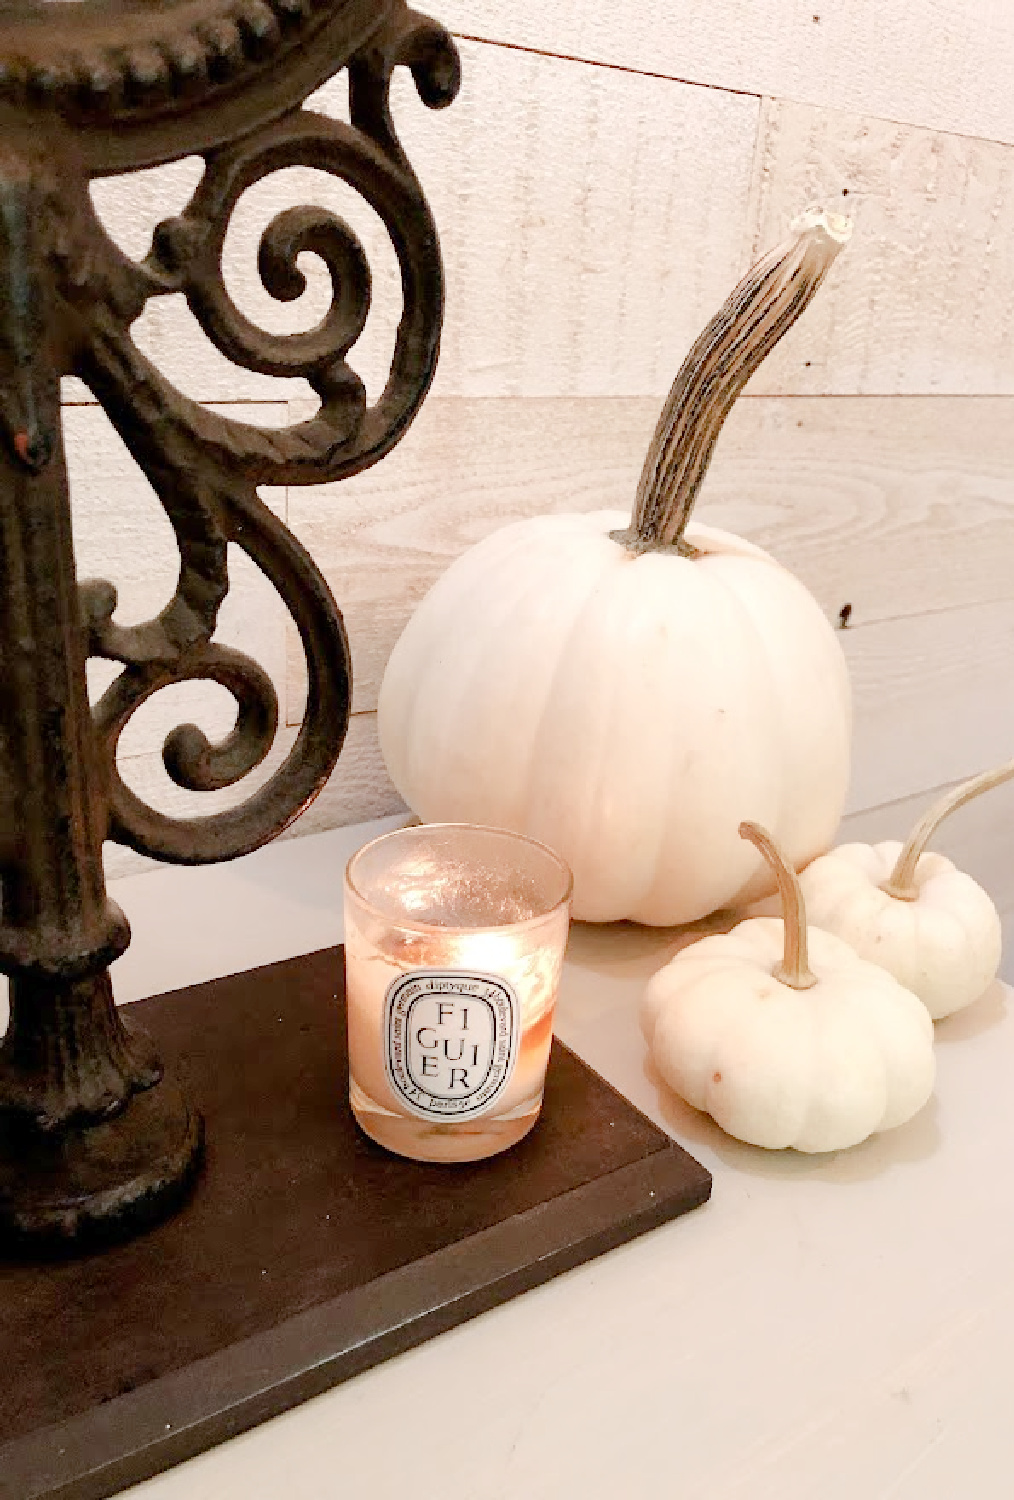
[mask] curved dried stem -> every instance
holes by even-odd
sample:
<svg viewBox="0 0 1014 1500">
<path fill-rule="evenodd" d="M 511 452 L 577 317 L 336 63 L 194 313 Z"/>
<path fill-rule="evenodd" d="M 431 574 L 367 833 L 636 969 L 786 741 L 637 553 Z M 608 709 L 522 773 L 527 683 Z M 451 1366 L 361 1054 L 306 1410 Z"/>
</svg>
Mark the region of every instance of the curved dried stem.
<svg viewBox="0 0 1014 1500">
<path fill-rule="evenodd" d="M 670 549 L 691 557 L 696 551 L 683 537 L 722 426 L 745 383 L 806 308 L 851 234 L 851 219 L 812 208 L 795 221 L 791 237 L 763 257 L 743 279 L 695 343 L 675 379 L 653 437 L 640 478 L 631 527 L 613 535 L 633 552 Z"/>
<path fill-rule="evenodd" d="M 806 913 L 803 895 L 796 873 L 787 862 L 770 834 L 759 825 L 751 822 L 744 822 L 739 825 L 738 833 L 757 848 L 776 876 L 781 904 L 784 929 L 784 957 L 774 971 L 774 978 L 795 989 L 809 989 L 817 983 L 817 978 L 808 966 Z"/>
<path fill-rule="evenodd" d="M 979 774 L 946 794 L 931 806 L 916 826 L 903 847 L 890 877 L 881 887 L 890 896 L 903 901 L 915 901 L 919 895 L 915 882 L 915 871 L 929 841 L 942 821 L 952 813 L 971 800 L 1014 777 L 1014 760 L 999 767 Z"/>
</svg>

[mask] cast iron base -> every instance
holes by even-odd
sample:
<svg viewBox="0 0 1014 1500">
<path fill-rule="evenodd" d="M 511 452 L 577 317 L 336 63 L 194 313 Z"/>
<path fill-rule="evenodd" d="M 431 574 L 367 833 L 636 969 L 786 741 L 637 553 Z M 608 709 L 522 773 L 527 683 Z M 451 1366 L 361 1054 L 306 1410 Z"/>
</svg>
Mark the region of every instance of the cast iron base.
<svg viewBox="0 0 1014 1500">
<path fill-rule="evenodd" d="M 156 1086 L 134 1095 L 122 1113 L 85 1129 L 45 1134 L 35 1129 L 0 1119 L 0 1256 L 33 1254 L 42 1257 L 81 1253 L 129 1237 L 175 1212 L 186 1199 L 202 1157 L 203 1124 L 171 1077 L 165 1077 Z"/>
<path fill-rule="evenodd" d="M 565 1048 L 554 1043 L 542 1118 L 515 1148 L 485 1162 L 454 1166 L 412 1163 L 389 1154 L 357 1131 L 348 1104 L 341 950 L 333 950 L 216 981 L 132 1007 L 207 1118 L 207 1163 L 181 1213 L 142 1236 L 88 1257 L 47 1264 L 0 1264 L 0 1500 L 98 1500 L 142 1480 L 702 1203 L 710 1196 L 710 1174 Z"/>
</svg>

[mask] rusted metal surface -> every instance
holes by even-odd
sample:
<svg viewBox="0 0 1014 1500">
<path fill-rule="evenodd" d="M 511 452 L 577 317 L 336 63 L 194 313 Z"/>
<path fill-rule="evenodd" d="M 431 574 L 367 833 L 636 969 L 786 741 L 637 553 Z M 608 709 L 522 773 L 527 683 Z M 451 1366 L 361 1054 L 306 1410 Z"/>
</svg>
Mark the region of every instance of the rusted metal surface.
<svg viewBox="0 0 1014 1500">
<path fill-rule="evenodd" d="M 176 1205 L 200 1155 L 200 1123 L 144 1043 L 127 1032 L 113 1006 L 108 966 L 129 943 L 127 919 L 106 896 L 100 852 L 106 837 L 168 862 L 203 863 L 240 856 L 276 836 L 322 788 L 340 753 L 350 714 L 351 666 L 342 618 L 314 562 L 257 496 L 257 485 L 334 481 L 374 464 L 400 439 L 425 396 L 436 364 L 442 311 L 442 275 L 436 231 L 420 186 L 397 140 L 387 101 L 393 68 L 410 65 L 421 97 L 432 107 L 450 103 L 458 87 L 458 57 L 444 29 L 394 0 L 175 0 L 27 0 L 0 6 L 0 971 L 11 977 L 11 1023 L 0 1049 L 0 1246 L 65 1248 L 130 1231 Z M 306 656 L 310 692 L 304 722 L 289 756 L 264 785 L 236 809 L 184 822 L 147 807 L 122 781 L 115 766 L 118 738 L 135 709 L 164 686 L 200 678 L 222 683 L 237 701 L 236 727 L 220 745 L 184 724 L 164 744 L 166 770 L 178 785 L 201 792 L 234 785 L 265 759 L 279 725 L 272 681 L 253 660 L 212 640 L 228 585 L 228 544 L 240 546 L 272 582 L 295 620 Z M 223 282 L 220 251 L 238 197 L 271 171 L 303 163 L 333 173 L 357 190 L 385 222 L 401 266 L 404 309 L 387 387 L 373 406 L 346 357 L 362 330 L 370 303 L 370 268 L 354 232 L 335 214 L 309 206 L 284 211 L 264 232 L 258 265 L 268 292 L 289 301 L 304 289 L 296 257 L 309 250 L 323 259 L 333 280 L 332 307 L 314 330 L 286 337 L 256 329 L 231 302 Z M 108 581 L 76 581 L 60 421 L 59 378 L 72 373 L 88 383 L 158 496 L 173 526 L 182 561 L 176 593 L 156 619 L 129 628 L 115 622 L 116 591 Z M 204 332 L 232 362 L 269 375 L 305 377 L 321 400 L 315 418 L 284 430 L 259 429 L 214 414 L 182 396 L 136 348 L 129 329 L 151 297 L 182 292 Z M 169 160 L 198 149 L 207 171 L 185 212 L 159 226 L 144 262 L 130 262 L 108 238 L 90 206 L 89 177 Z M 351 123 L 334 122 L 298 107 L 312 89 L 343 66 L 349 66 Z M 86 658 L 115 660 L 122 670 L 97 704 L 88 706 Z"/>
</svg>

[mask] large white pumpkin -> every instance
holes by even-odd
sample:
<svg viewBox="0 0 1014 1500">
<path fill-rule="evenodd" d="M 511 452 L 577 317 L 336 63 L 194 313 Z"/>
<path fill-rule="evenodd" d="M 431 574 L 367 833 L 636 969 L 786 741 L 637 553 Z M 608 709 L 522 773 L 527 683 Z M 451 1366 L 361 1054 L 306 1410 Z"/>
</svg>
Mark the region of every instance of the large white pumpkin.
<svg viewBox="0 0 1014 1500">
<path fill-rule="evenodd" d="M 426 821 L 472 821 L 524 831 L 559 850 L 574 870 L 574 916 L 595 922 L 625 918 L 661 925 L 689 922 L 721 907 L 740 905 L 772 886 L 767 868 L 736 830 L 746 817 L 765 823 L 794 865 L 804 864 L 829 847 L 840 820 L 849 770 L 849 690 L 845 662 L 835 633 L 804 586 L 759 549 L 730 534 L 692 523 L 686 534 L 700 556 L 629 552 L 609 535 L 628 520 L 621 512 L 535 518 L 496 532 L 453 564 L 425 599 L 392 654 L 379 699 L 379 737 L 391 777 L 408 805 Z"/>
<path fill-rule="evenodd" d="M 838 826 L 848 781 L 850 722 L 848 676 L 837 636 L 804 586 L 764 552 L 735 536 L 688 521 L 718 433 L 737 391 L 814 293 L 848 231 L 820 214 L 808 216 L 794 239 L 759 262 L 698 341 L 673 386 L 642 475 L 632 525 L 626 512 L 544 516 L 505 527 L 456 560 L 423 601 L 391 655 L 379 700 L 379 739 L 394 785 L 424 821 L 473 821 L 524 832 L 556 848 L 574 869 L 574 916 L 595 922 L 627 918 L 655 925 L 686 923 L 722 907 L 742 904 L 773 887 L 766 865 L 736 831 L 745 818 L 765 823 L 793 864 L 804 864 L 828 847 Z"/>
</svg>

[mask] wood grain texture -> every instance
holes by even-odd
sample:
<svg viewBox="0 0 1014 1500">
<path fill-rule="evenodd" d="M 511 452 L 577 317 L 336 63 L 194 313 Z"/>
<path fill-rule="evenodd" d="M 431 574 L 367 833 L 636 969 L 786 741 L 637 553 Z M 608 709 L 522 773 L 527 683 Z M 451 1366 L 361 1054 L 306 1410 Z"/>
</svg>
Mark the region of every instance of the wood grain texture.
<svg viewBox="0 0 1014 1500">
<path fill-rule="evenodd" d="M 757 100 L 469 43 L 463 45 L 464 82 L 461 96 L 438 130 L 406 110 L 406 143 L 429 194 L 440 230 L 448 281 L 447 321 L 435 392 L 446 395 L 632 394 L 667 389 L 684 352 L 737 277 L 758 117 Z"/>
<path fill-rule="evenodd" d="M 616 394 L 665 391 L 689 344 L 738 278 L 744 250 L 751 171 L 760 109 L 759 100 L 465 41 L 462 92 L 451 110 L 436 116 L 421 106 L 410 77 L 397 74 L 393 94 L 395 117 L 438 224 L 447 277 L 447 311 L 436 390 L 448 395 Z M 262 231 L 279 210 L 298 202 L 320 203 L 343 215 L 361 237 L 374 275 L 374 308 L 350 360 L 376 397 L 386 376 L 402 299 L 396 258 L 379 219 L 349 188 L 324 173 L 294 168 L 265 178 L 240 200 L 226 240 L 226 283 L 244 312 L 262 326 L 281 333 L 313 325 L 329 305 L 330 281 L 318 260 L 302 256 L 309 289 L 297 302 L 282 304 L 268 297 L 257 274 L 257 247 Z M 135 338 L 169 378 L 197 399 L 295 399 L 306 386 L 235 370 L 206 340 L 180 297 L 154 299 L 135 328 Z M 176 163 L 163 183 L 151 172 L 135 192 L 131 183 L 103 185 L 100 207 L 108 227 L 131 253 L 142 253 L 158 220 L 184 202 L 194 164 Z M 340 78 L 315 95 L 314 107 L 340 119 L 348 109 L 346 84 Z"/>
<path fill-rule="evenodd" d="M 200 1107 L 209 1146 L 209 1170 L 178 1216 L 106 1257 L 91 1256 L 60 1267 L 0 1265 L 0 1354 L 12 1396 L 0 1408 L 0 1500 L 93 1500 L 160 1472 L 350 1378 L 706 1201 L 712 1176 L 559 1043 L 552 1050 L 539 1129 L 507 1156 L 449 1171 L 367 1148 L 345 1100 L 349 1063 L 341 949 L 334 948 L 141 1003 L 131 1015 Z"/>
<path fill-rule="evenodd" d="M 452 109 L 437 117 L 420 105 L 408 76 L 395 78 L 394 109 L 408 151 L 433 207 L 443 249 L 448 293 L 442 354 L 434 391 L 447 396 L 664 395 L 689 345 L 751 262 L 779 240 L 800 210 L 815 199 L 844 205 L 856 213 L 856 234 L 813 306 L 753 380 L 753 393 L 865 394 L 1014 393 L 1014 146 L 896 122 L 897 117 L 747 95 L 466 40 L 463 91 Z M 383 388 L 402 302 L 396 257 L 379 218 L 345 184 L 312 169 L 289 169 L 262 180 L 238 204 L 226 241 L 225 280 L 236 302 L 254 322 L 277 333 L 312 327 L 329 306 L 330 280 L 315 256 L 301 256 L 308 291 L 293 304 L 275 302 L 260 284 L 256 255 L 261 233 L 280 210 L 300 202 L 320 203 L 343 215 L 361 236 L 374 274 L 374 307 L 351 359 L 374 398 Z M 180 296 L 153 299 L 135 328 L 137 341 L 171 379 L 196 399 L 275 399 L 295 403 L 309 393 L 303 381 L 279 381 L 231 366 L 206 339 Z M 128 253 L 143 255 L 156 222 L 183 206 L 200 169 L 193 159 L 96 186 L 103 221 Z M 315 95 L 314 107 L 336 118 L 347 113 L 347 88 L 340 78 Z"/>
<path fill-rule="evenodd" d="M 657 413 L 655 401 L 443 400 L 431 397 L 408 436 L 382 466 L 340 484 L 290 494 L 289 525 L 320 563 L 344 615 L 353 650 L 355 710 L 372 711 L 390 650 L 422 595 L 456 556 L 474 542 L 511 519 L 551 510 L 592 509 L 621 503 L 632 497 L 641 458 Z M 289 722 L 300 720 L 305 691 L 297 640 L 290 636 Z"/>
<path fill-rule="evenodd" d="M 136 343 L 181 390 L 199 401 L 269 400 L 284 401 L 309 390 L 303 381 L 273 379 L 231 364 L 204 335 L 180 294 L 151 299 L 131 331 Z M 90 189 L 94 206 L 107 232 L 125 253 L 138 261 L 148 253 L 157 224 L 183 211 L 204 171 L 199 157 L 189 157 L 167 165 L 94 181 Z M 263 186 L 243 196 L 234 213 L 227 236 L 224 260 L 230 292 L 249 309 L 263 313 L 267 303 L 266 328 L 281 306 L 263 292 L 256 266 L 258 234 L 272 215 L 260 212 Z M 274 173 L 267 183 L 278 209 L 290 205 L 285 190 L 290 173 Z M 87 389 L 79 381 L 67 382 L 72 399 L 91 399 Z M 282 314 L 284 327 L 294 327 L 294 316 Z M 308 257 L 312 273 L 321 269 L 315 257 Z M 304 313 L 312 323 L 311 298 Z M 315 283 L 316 299 L 320 299 L 322 287 Z"/>
<path fill-rule="evenodd" d="M 820 296 L 761 368 L 749 387 L 754 393 L 887 394 L 1011 394 L 1014 388 L 1014 148 L 991 141 L 962 138 L 877 118 L 765 99 L 751 198 L 750 260 L 776 241 L 798 207 L 811 201 L 834 202 L 856 216 L 852 242 L 836 263 Z"/>
<path fill-rule="evenodd" d="M 721 436 L 701 497 L 700 518 L 747 536 L 770 552 L 804 581 L 835 623 L 844 604 L 851 604 L 852 626 L 1014 597 L 1014 400 L 1007 398 L 755 398 L 738 401 Z"/>
<path fill-rule="evenodd" d="M 737 404 L 720 439 L 700 500 L 699 517 L 748 537 L 800 576 L 835 623 L 844 604 L 852 604 L 850 643 L 862 626 L 1014 597 L 1014 461 L 1012 400 L 742 398 Z M 606 400 L 430 401 L 402 446 L 379 469 L 328 489 L 290 493 L 289 523 L 322 566 L 343 610 L 352 642 L 357 710 L 372 710 L 389 652 L 423 594 L 458 553 L 500 525 L 534 513 L 629 506 L 660 402 L 645 398 Z M 289 721 L 300 719 L 305 688 L 298 644 L 290 632 Z"/>
<path fill-rule="evenodd" d="M 892 620 L 842 633 L 842 639 L 853 682 L 854 706 L 853 774 L 847 810 L 857 811 L 969 776 L 985 767 L 1010 758 L 1014 741 L 1014 599 Z"/>
<path fill-rule="evenodd" d="M 880 115 L 938 129 L 1014 142 L 1014 101 L 1009 86 L 1009 60 L 1014 50 L 1014 10 L 1006 0 L 853 0 L 844 5 L 815 0 L 650 0 L 596 0 L 595 4 L 566 0 L 445 0 L 438 11 L 444 24 L 465 35 L 710 85 Z"/>
</svg>

